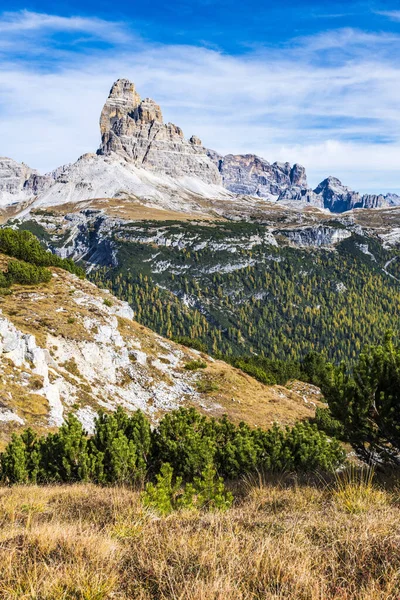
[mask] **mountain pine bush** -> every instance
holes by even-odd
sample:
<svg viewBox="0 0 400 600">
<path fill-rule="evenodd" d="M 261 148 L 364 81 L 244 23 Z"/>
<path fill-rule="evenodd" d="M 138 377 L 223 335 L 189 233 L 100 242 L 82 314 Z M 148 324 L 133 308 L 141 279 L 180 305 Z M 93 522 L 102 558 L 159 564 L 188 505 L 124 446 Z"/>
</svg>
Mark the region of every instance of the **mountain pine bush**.
<svg viewBox="0 0 400 600">
<path fill-rule="evenodd" d="M 371 464 L 400 466 L 400 346 L 394 344 L 393 335 L 389 331 L 381 345 L 367 347 L 360 353 L 359 358 L 352 372 L 347 369 L 345 363 L 331 370 L 330 378 L 323 387 L 323 391 L 333 417 L 342 423 L 345 437 L 349 441 L 360 458 Z"/>
<path fill-rule="evenodd" d="M 200 507 L 205 505 L 221 508 L 230 500 L 223 489 L 223 480 L 233 480 L 258 470 L 273 471 L 333 471 L 345 462 L 345 452 L 337 440 L 329 438 L 314 425 L 300 422 L 291 428 L 281 429 L 275 425 L 270 430 L 252 429 L 243 422 L 236 426 L 225 417 L 220 419 L 206 418 L 193 409 L 182 408 L 165 415 L 154 431 L 141 411 L 129 416 L 120 407 L 114 414 L 100 414 L 97 418 L 94 435 L 88 436 L 77 418 L 71 414 L 58 432 L 39 437 L 29 429 L 19 436 L 15 434 L 0 458 L 0 478 L 3 483 L 35 483 L 92 481 L 101 484 L 136 484 L 148 480 L 151 484 L 147 492 L 156 496 L 167 486 L 169 498 L 173 498 L 176 482 L 189 484 L 180 502 Z"/>
<path fill-rule="evenodd" d="M 36 237 L 28 231 L 21 230 L 17 230 L 7 227 L 0 230 L 0 252 L 30 264 L 39 267 L 48 267 L 53 266 L 61 268 L 81 277 L 84 277 L 84 270 L 75 264 L 73 260 L 69 259 L 63 259 L 44 248 Z"/>
</svg>

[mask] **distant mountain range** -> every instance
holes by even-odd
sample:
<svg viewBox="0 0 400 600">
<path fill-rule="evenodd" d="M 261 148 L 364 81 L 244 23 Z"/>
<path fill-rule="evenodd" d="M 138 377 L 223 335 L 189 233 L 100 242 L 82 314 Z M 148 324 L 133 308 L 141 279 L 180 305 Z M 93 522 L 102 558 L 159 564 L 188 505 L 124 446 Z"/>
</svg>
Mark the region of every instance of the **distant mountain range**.
<svg viewBox="0 0 400 600">
<path fill-rule="evenodd" d="M 164 123 L 160 107 L 150 98 L 141 99 L 133 83 L 125 79 L 119 79 L 113 85 L 100 117 L 101 144 L 96 154 L 85 154 L 74 164 L 62 166 L 50 173 L 43 175 L 23 164 L 18 163 L 9 158 L 0 158 L 0 205 L 6 214 L 9 206 L 14 205 L 13 214 L 20 212 L 15 203 L 21 203 L 21 211 L 26 211 L 33 207 L 44 207 L 97 198 L 120 198 L 129 199 L 154 208 L 206 214 L 215 213 L 230 217 L 226 200 L 235 203 L 235 217 L 246 218 L 263 207 L 259 200 L 283 204 L 298 209 L 310 206 L 339 214 L 356 208 L 380 208 L 400 205 L 400 197 L 394 194 L 361 194 L 351 190 L 334 177 L 328 177 L 313 190 L 309 188 L 304 167 L 298 164 L 270 162 L 253 154 L 220 156 L 217 152 L 203 147 L 201 140 L 194 134 L 187 140 L 179 127 L 171 123 Z M 236 202 L 245 198 L 241 215 Z M 204 204 L 204 198 L 213 201 L 213 207 Z"/>
</svg>

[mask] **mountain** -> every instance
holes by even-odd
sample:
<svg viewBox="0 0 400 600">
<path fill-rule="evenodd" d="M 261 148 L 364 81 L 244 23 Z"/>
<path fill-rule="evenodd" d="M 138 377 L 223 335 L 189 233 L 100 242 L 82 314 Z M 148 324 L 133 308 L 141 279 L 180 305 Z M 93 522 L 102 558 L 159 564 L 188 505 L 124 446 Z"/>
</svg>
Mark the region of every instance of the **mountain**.
<svg viewBox="0 0 400 600">
<path fill-rule="evenodd" d="M 159 106 L 149 99 L 141 100 L 132 82 L 120 80 L 114 84 L 100 116 L 101 144 L 97 153 L 84 154 L 76 162 L 43 176 L 6 158 L 2 162 L 1 217 L 15 228 L 31 230 L 53 253 L 79 261 L 92 281 L 109 289 L 133 308 L 137 321 L 168 338 L 192 338 L 210 353 L 224 356 L 265 355 L 275 359 L 301 360 L 309 351 L 324 351 L 331 360 L 353 362 L 362 344 L 379 341 L 387 328 L 400 333 L 399 305 L 400 261 L 400 212 L 396 196 L 361 195 L 342 185 L 340 181 L 330 176 L 312 191 L 308 186 L 305 170 L 301 165 L 270 163 L 256 155 L 222 156 L 204 147 L 194 135 L 187 141 L 177 126 L 164 123 Z"/>
<path fill-rule="evenodd" d="M 131 308 L 104 290 L 60 268 L 52 268 L 51 282 L 38 285 L 13 285 L 8 292 L 0 294 L 0 445 L 9 440 L 11 433 L 30 426 L 41 432 L 60 426 L 68 414 L 75 413 L 88 432 L 92 431 L 96 412 L 101 409 L 108 411 L 120 405 L 129 410 L 141 409 L 155 422 L 164 412 L 183 405 L 196 407 L 207 414 L 218 415 L 226 413 L 236 422 L 243 419 L 254 425 L 266 426 L 276 420 L 284 424 L 313 415 L 318 399 L 318 391 L 304 385 L 297 391 L 280 386 L 266 386 L 228 364 L 163 338 L 136 322 Z M 11 258 L 0 253 L 0 271 L 6 270 Z M 202 367 L 193 370 L 184 367 L 198 364 Z"/>
<path fill-rule="evenodd" d="M 332 212 L 336 213 L 340 213 L 351 210 L 355 208 L 379 208 L 392 205 L 400 205 L 400 198 L 394 194 L 384 196 L 381 194 L 377 195 L 369 194 L 360 195 L 360 194 L 351 190 L 342 184 L 340 180 L 334 177 L 328 177 L 316 187 L 313 193 L 323 198 L 323 206 Z"/>
<path fill-rule="evenodd" d="M 125 79 L 119 79 L 113 84 L 100 116 L 101 144 L 96 154 L 86 153 L 73 164 L 63 166 L 50 173 L 42 175 L 26 166 L 7 158 L 0 158 L 0 206 L 5 218 L 36 207 L 46 207 L 85 200 L 104 198 L 123 198 L 149 208 L 199 214 L 207 216 L 218 214 L 228 218 L 253 219 L 269 213 L 271 201 L 301 210 L 307 206 L 339 213 L 358 208 L 374 208 L 400 204 L 400 199 L 395 194 L 383 195 L 361 195 L 348 189 L 336 178 L 328 177 L 313 190 L 308 187 L 305 168 L 298 164 L 271 162 L 252 154 L 223 156 L 204 147 L 196 134 L 186 140 L 180 127 L 171 123 L 164 123 L 161 108 L 150 98 L 141 99 L 133 83 Z"/>
<path fill-rule="evenodd" d="M 100 117 L 100 130 L 102 139 L 98 154 L 108 156 L 119 155 L 132 164 L 174 177 L 180 177 L 188 175 L 198 178 L 207 183 L 220 184 L 221 180 L 218 170 L 209 158 L 199 139 L 194 135 L 188 141 L 184 138 L 182 130 L 177 126 L 171 123 L 164 124 L 161 109 L 152 99 L 148 98 L 141 100 L 133 83 L 123 78 L 114 83 Z"/>
</svg>

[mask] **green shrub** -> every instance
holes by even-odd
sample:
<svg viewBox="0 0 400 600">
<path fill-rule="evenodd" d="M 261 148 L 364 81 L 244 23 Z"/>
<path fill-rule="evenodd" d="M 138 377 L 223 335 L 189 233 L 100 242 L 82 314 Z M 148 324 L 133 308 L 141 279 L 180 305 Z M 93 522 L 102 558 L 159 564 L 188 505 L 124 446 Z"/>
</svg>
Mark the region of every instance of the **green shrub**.
<svg viewBox="0 0 400 600">
<path fill-rule="evenodd" d="M 184 368 L 187 370 L 192 370 L 204 369 L 208 366 L 207 365 L 204 361 L 198 360 L 192 360 L 185 364 Z"/>
<path fill-rule="evenodd" d="M 113 305 L 112 301 L 110 299 L 106 298 L 104 298 L 103 302 L 105 306 L 110 307 L 114 306 Z"/>
<path fill-rule="evenodd" d="M 223 508 L 231 499 L 226 495 L 220 478 L 233 480 L 257 471 L 333 471 L 345 462 L 345 453 L 340 443 L 334 438 L 330 438 L 313 424 L 299 422 L 292 428 L 281 429 L 276 424 L 269 430 L 253 429 L 243 422 L 236 426 L 225 417 L 218 419 L 204 417 L 194 409 L 182 408 L 165 415 L 155 429 L 151 430 L 149 422 L 139 410 L 130 416 L 119 407 L 113 414 L 100 413 L 96 421 L 94 434 L 89 438 L 76 416 L 71 415 L 59 431 L 39 438 L 29 429 L 20 436 L 14 436 L 0 457 L 1 480 L 6 483 L 91 481 L 101 484 L 135 484 L 156 476 L 157 481 L 161 477 L 159 487 L 149 486 L 149 495 L 158 495 L 167 486 L 172 507 L 183 506 Z M 175 502 L 175 485 L 166 463 L 181 487 L 182 482 L 191 485 L 179 493 Z"/>
<path fill-rule="evenodd" d="M 210 393 L 215 392 L 219 390 L 219 385 L 214 382 L 210 380 L 206 379 L 202 379 L 204 380 L 199 381 L 196 383 L 197 391 L 201 393 Z"/>
<path fill-rule="evenodd" d="M 47 267 L 52 266 L 59 267 L 81 277 L 85 275 L 84 270 L 76 265 L 72 259 L 63 259 L 47 250 L 43 247 L 37 238 L 30 232 L 21 230 L 17 230 L 7 227 L 0 230 L 0 252 L 31 264 L 43 267 Z"/>
<path fill-rule="evenodd" d="M 226 510 L 232 505 L 233 499 L 233 495 L 225 490 L 223 479 L 216 476 L 216 470 L 211 464 L 207 465 L 201 476 L 194 478 L 193 482 L 182 486 L 182 477 L 177 477 L 174 482 L 173 470 L 170 464 L 164 463 L 161 467 L 160 472 L 156 476 L 156 483 L 148 483 L 142 495 L 142 499 L 145 506 L 154 510 L 163 515 L 169 515 L 173 510 L 184 509 L 193 509 Z"/>
<path fill-rule="evenodd" d="M 392 333 L 387 332 L 383 344 L 376 346 L 367 346 L 360 354 L 352 373 L 342 364 L 331 371 L 330 378 L 323 387 L 323 392 L 333 416 L 343 424 L 345 437 L 350 442 L 358 456 L 369 464 L 388 465 L 398 468 L 400 464 L 400 345 L 395 345 Z"/>
<path fill-rule="evenodd" d="M 167 515 L 169 514 L 178 507 L 177 499 L 181 491 L 181 486 L 182 480 L 179 476 L 173 483 L 173 469 L 168 463 L 164 463 L 161 467 L 160 471 L 156 476 L 156 483 L 148 483 L 142 496 L 142 499 L 145 506 L 154 510 L 163 515 Z"/>
<path fill-rule="evenodd" d="M 52 274 L 47 268 L 39 267 L 34 264 L 30 264 L 21 260 L 13 260 L 8 263 L 8 269 L 6 275 L 9 284 L 17 283 L 23 285 L 36 285 L 40 283 L 47 283 L 51 280 Z"/>
<path fill-rule="evenodd" d="M 345 433 L 343 424 L 339 420 L 334 418 L 329 408 L 327 407 L 317 407 L 316 410 L 315 416 L 312 420 L 313 423 L 315 423 L 319 430 L 324 431 L 327 435 L 335 437 L 344 441 L 345 437 Z"/>
<path fill-rule="evenodd" d="M 172 338 L 174 342 L 181 344 L 199 351 L 205 353 L 209 352 L 208 351 L 207 345 L 195 338 L 193 339 L 187 336 L 176 336 Z"/>
<path fill-rule="evenodd" d="M 116 412 L 110 415 L 103 413 L 98 416 L 95 433 L 90 441 L 91 463 L 92 478 L 99 483 L 134 483 L 144 479 L 147 471 L 147 463 L 150 451 L 151 441 L 151 433 L 149 423 L 140 410 L 129 417 L 120 406 Z"/>
</svg>

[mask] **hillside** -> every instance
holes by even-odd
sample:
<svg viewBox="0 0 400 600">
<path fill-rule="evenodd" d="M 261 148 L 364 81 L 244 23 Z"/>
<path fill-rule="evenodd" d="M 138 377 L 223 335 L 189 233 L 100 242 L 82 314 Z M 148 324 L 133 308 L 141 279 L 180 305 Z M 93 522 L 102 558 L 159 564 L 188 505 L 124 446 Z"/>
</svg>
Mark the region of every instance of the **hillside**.
<svg viewBox="0 0 400 600">
<path fill-rule="evenodd" d="M 177 220 L 175 213 L 169 215 L 169 220 L 162 219 L 163 211 L 139 213 L 126 203 L 98 202 L 85 208 L 79 204 L 64 216 L 62 208 L 34 211 L 22 221 L 14 221 L 18 228 L 31 230 L 50 248 L 61 256 L 71 256 L 85 266 L 91 280 L 110 290 L 134 309 L 138 321 L 167 337 L 191 336 L 201 341 L 209 352 L 238 355 L 256 352 L 275 358 L 299 360 L 312 350 L 325 352 L 332 361 L 354 360 L 363 344 L 378 342 L 389 328 L 399 331 L 400 265 L 399 250 L 400 212 L 398 208 L 355 212 L 351 215 L 333 217 L 310 211 L 302 212 L 274 207 L 260 221 L 254 222 L 186 218 Z"/>
<path fill-rule="evenodd" d="M 68 413 L 75 413 L 88 431 L 92 430 L 96 411 L 103 409 L 109 411 L 120 405 L 129 410 L 141 409 L 155 421 L 165 412 L 182 405 L 193 406 L 210 415 L 228 414 L 235 422 L 244 419 L 252 425 L 270 426 L 275 420 L 285 425 L 313 415 L 318 401 L 318 389 L 298 387 L 298 392 L 279 386 L 265 386 L 230 365 L 162 338 L 134 320 L 132 309 L 105 290 L 101 290 L 91 283 L 59 268 L 53 268 L 50 283 L 35 285 L 12 285 L 10 291 L 0 296 L 0 334 L 2 358 L 0 365 L 0 439 L 3 444 L 10 438 L 11 432 L 18 431 L 29 425 L 40 431 L 54 428 L 60 425 Z M 199 361 L 202 367 L 192 371 L 184 368 L 194 361 Z M 4 271 L 11 258 L 0 255 L 0 265 Z"/>
<path fill-rule="evenodd" d="M 44 175 L 7 158 L 0 159 L 0 221 L 33 232 L 53 253 L 79 262 L 93 282 L 109 290 L 131 306 L 139 323 L 170 339 L 194 338 L 206 352 L 218 358 L 254 354 L 282 360 L 301 360 L 311 351 L 323 352 L 335 363 L 345 360 L 352 364 L 363 344 L 378 342 L 389 328 L 400 334 L 400 217 L 399 198 L 393 194 L 362 195 L 345 186 L 335 177 L 327 177 L 312 191 L 302 165 L 268 161 L 252 154 L 223 156 L 204 146 L 196 135 L 186 138 L 179 126 L 164 122 L 161 107 L 149 98 L 142 99 L 132 82 L 121 78 L 114 83 L 100 115 L 101 144 L 96 153 L 85 153 L 75 162 Z"/>
</svg>

